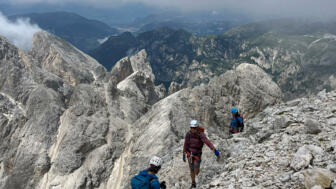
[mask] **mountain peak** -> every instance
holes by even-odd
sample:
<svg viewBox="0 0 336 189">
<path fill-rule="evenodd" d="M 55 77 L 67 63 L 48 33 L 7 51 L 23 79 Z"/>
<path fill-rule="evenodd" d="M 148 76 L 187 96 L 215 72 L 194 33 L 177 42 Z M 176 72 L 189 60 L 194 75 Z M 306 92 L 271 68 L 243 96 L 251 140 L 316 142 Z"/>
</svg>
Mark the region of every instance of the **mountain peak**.
<svg viewBox="0 0 336 189">
<path fill-rule="evenodd" d="M 38 59 L 38 64 L 40 64 L 40 67 L 44 68 L 69 82 L 70 84 L 75 85 L 81 83 L 90 83 L 97 79 L 102 79 L 105 75 L 106 70 L 95 60 L 81 51 L 71 45 L 67 42 L 55 36 L 44 31 L 35 33 L 33 40 L 33 47 L 30 53 Z"/>
</svg>

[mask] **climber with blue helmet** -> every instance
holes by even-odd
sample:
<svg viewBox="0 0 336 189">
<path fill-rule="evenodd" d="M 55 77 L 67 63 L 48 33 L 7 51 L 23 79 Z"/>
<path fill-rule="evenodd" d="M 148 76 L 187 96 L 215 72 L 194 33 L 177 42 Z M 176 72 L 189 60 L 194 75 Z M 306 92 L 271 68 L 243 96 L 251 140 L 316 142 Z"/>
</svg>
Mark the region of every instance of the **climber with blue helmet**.
<svg viewBox="0 0 336 189">
<path fill-rule="evenodd" d="M 192 188 L 196 188 L 196 184 L 195 177 L 199 174 L 201 161 L 202 150 L 204 143 L 212 150 L 213 150 L 216 156 L 219 157 L 220 153 L 216 150 L 212 143 L 209 141 L 204 132 L 204 128 L 200 127 L 197 121 L 198 120 L 192 120 L 189 125 L 190 127 L 190 131 L 186 133 L 184 144 L 183 153 L 183 161 L 186 162 L 186 154 L 189 163 L 190 173 L 192 181 L 191 189 Z"/>
<path fill-rule="evenodd" d="M 233 108 L 231 109 L 232 117 L 230 127 L 230 133 L 232 134 L 236 133 L 243 132 L 244 127 L 244 123 L 243 116 L 239 114 L 239 113 L 237 108 Z"/>
</svg>

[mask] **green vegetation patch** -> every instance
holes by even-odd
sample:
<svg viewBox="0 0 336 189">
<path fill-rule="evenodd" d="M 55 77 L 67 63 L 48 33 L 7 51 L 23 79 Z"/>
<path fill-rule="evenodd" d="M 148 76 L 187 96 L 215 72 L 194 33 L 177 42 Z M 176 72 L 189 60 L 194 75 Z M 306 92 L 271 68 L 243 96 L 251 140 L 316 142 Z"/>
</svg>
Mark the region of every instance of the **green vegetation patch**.
<svg viewBox="0 0 336 189">
<path fill-rule="evenodd" d="M 336 113 L 336 110 L 332 110 L 332 113 Z"/>
</svg>

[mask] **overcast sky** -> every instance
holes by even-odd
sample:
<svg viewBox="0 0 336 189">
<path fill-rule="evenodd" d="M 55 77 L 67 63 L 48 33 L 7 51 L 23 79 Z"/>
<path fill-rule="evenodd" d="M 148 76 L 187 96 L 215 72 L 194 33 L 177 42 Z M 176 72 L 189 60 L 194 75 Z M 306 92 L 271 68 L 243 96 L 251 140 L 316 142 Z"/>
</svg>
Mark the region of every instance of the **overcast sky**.
<svg viewBox="0 0 336 189">
<path fill-rule="evenodd" d="M 260 15 L 292 16 L 310 16 L 325 17 L 336 16 L 336 0 L 0 0 L 3 2 L 14 4 L 32 4 L 37 3 L 60 4 L 65 5 L 71 3 L 77 3 L 81 5 L 85 4 L 97 7 L 115 7 L 132 3 L 143 3 L 150 6 L 165 8 L 172 8 L 178 10 L 188 11 L 205 10 L 209 11 L 231 10 L 247 14 Z"/>
<path fill-rule="evenodd" d="M 17 47 L 21 48 L 19 49 L 27 50 L 31 49 L 32 45 L 32 38 L 35 32 L 42 30 L 38 27 L 38 26 L 30 24 L 29 20 L 25 19 L 20 19 L 14 22 L 9 21 L 0 11 L 0 35 L 5 37 L 13 44 Z"/>
</svg>

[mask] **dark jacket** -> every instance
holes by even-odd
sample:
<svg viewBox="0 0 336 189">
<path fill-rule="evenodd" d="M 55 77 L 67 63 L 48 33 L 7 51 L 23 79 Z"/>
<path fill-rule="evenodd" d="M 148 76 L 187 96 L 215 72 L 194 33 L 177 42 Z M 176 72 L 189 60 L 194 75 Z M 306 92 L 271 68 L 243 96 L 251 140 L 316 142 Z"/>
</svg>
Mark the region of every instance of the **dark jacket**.
<svg viewBox="0 0 336 189">
<path fill-rule="evenodd" d="M 203 132 L 194 133 L 188 132 L 186 135 L 185 139 L 183 152 L 184 154 L 187 152 L 192 152 L 193 154 L 197 154 L 202 152 L 202 148 L 204 144 L 204 143 L 212 150 L 214 150 L 215 149 L 213 145 L 208 139 Z"/>
<path fill-rule="evenodd" d="M 239 116 L 235 117 L 233 117 L 231 121 L 230 127 L 232 127 L 229 129 L 235 132 L 239 132 L 238 124 L 237 121 L 240 122 L 241 125 L 243 123 L 243 119 Z"/>
</svg>

